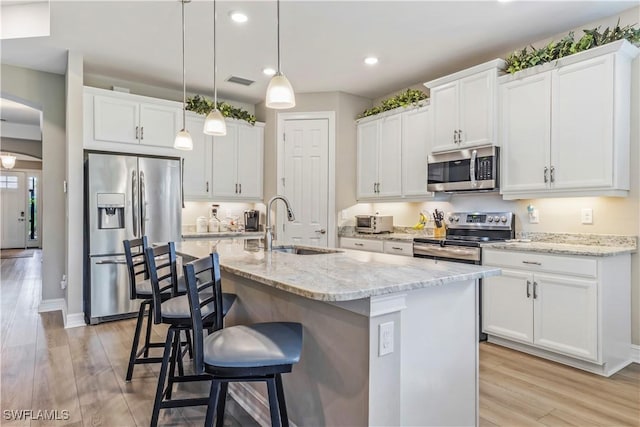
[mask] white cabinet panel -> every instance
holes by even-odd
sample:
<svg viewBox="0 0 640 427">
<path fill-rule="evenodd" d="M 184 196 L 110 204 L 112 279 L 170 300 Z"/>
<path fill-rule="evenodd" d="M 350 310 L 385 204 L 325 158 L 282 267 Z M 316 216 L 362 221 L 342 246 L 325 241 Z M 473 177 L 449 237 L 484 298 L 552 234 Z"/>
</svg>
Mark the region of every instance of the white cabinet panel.
<svg viewBox="0 0 640 427">
<path fill-rule="evenodd" d="M 431 104 L 433 108 L 434 121 L 433 130 L 434 151 L 446 150 L 453 148 L 457 148 L 457 140 L 454 133 L 459 129 L 458 122 L 458 85 L 456 81 L 448 84 L 431 89 Z"/>
<path fill-rule="evenodd" d="M 378 142 L 380 138 L 380 131 L 378 121 L 373 121 L 359 124 L 357 130 L 357 179 L 357 198 L 373 198 L 377 196 L 378 165 Z"/>
<path fill-rule="evenodd" d="M 252 199 L 262 199 L 263 195 L 263 128 L 254 126 L 239 126 L 238 131 L 237 173 L 238 191 L 238 197 Z"/>
<path fill-rule="evenodd" d="M 532 342 L 534 330 L 532 311 L 533 298 L 532 291 L 533 274 L 513 270 L 503 269 L 501 276 L 492 277 L 484 279 L 482 283 L 483 289 L 483 331 L 490 334 L 494 334 L 504 337 L 524 342 Z"/>
<path fill-rule="evenodd" d="M 384 253 L 391 254 L 407 256 L 413 256 L 413 242 L 409 243 L 392 241 L 385 240 L 383 245 L 383 249 Z"/>
<path fill-rule="evenodd" d="M 432 138 L 431 129 L 432 125 L 431 114 L 431 110 L 428 106 L 404 113 L 402 120 L 402 192 L 404 196 L 421 196 L 432 195 L 427 189 L 427 159 L 432 147 Z"/>
<path fill-rule="evenodd" d="M 212 195 L 214 198 L 219 197 L 225 198 L 230 197 L 234 198 L 237 194 L 237 140 L 238 128 L 236 125 L 227 123 L 227 134 L 224 136 L 215 136 L 213 139 L 213 157 L 212 161 L 213 169 Z"/>
<path fill-rule="evenodd" d="M 138 102 L 117 98 L 96 95 L 94 98 L 94 140 L 101 141 L 138 144 L 139 122 L 140 111 Z"/>
<path fill-rule="evenodd" d="M 182 151 L 183 165 L 183 186 L 185 199 L 208 199 L 211 195 L 210 188 L 212 181 L 212 137 L 207 135 L 202 132 L 204 121 L 204 117 L 200 116 L 187 116 L 186 121 L 186 128 L 190 131 L 193 142 L 193 151 Z"/>
<path fill-rule="evenodd" d="M 471 146 L 489 144 L 495 140 L 494 135 L 494 128 L 495 84 L 495 75 L 489 72 L 485 72 L 464 78 L 459 81 L 459 129 L 460 133 L 459 138 L 461 146 Z"/>
<path fill-rule="evenodd" d="M 173 148 L 175 137 L 182 124 L 180 120 L 180 127 L 178 127 L 178 117 L 181 121 L 181 110 L 171 107 L 161 105 L 145 104 L 140 104 L 140 123 L 139 140 L 141 144 Z M 201 129 L 197 129 L 196 132 L 201 132 Z"/>
<path fill-rule="evenodd" d="M 372 252 L 383 252 L 383 241 L 381 240 L 364 239 L 350 238 L 346 238 L 342 237 L 340 240 L 340 247 L 344 248 L 360 250 Z"/>
<path fill-rule="evenodd" d="M 378 149 L 378 197 L 399 197 L 402 193 L 401 182 L 402 171 L 401 154 L 402 124 L 402 115 L 397 115 L 384 118 L 380 124 L 381 128 Z"/>
</svg>

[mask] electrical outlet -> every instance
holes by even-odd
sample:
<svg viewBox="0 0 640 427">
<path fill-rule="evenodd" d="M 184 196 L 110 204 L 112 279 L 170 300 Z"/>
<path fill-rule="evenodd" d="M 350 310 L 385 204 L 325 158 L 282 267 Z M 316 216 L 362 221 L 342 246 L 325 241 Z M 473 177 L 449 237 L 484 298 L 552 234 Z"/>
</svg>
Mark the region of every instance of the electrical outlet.
<svg viewBox="0 0 640 427">
<path fill-rule="evenodd" d="M 394 352 L 394 321 L 385 323 L 379 325 L 379 356 L 383 356 Z"/>
<path fill-rule="evenodd" d="M 581 223 L 584 224 L 593 224 L 593 209 L 591 208 L 583 208 L 581 211 Z"/>
<path fill-rule="evenodd" d="M 539 213 L 538 209 L 534 208 L 529 211 L 529 223 L 534 224 L 538 224 L 539 222 Z"/>
</svg>

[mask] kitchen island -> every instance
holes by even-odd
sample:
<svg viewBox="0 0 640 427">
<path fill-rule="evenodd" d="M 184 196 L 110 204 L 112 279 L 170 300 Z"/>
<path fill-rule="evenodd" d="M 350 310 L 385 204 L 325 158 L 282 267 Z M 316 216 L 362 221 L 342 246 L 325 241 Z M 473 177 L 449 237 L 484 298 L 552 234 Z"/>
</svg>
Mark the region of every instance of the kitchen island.
<svg viewBox="0 0 640 427">
<path fill-rule="evenodd" d="M 348 250 L 310 255 L 263 251 L 256 240 L 199 240 L 176 243 L 176 250 L 187 261 L 217 251 L 220 255 L 224 291 L 236 293 L 239 298 L 225 320 L 226 326 L 267 321 L 297 321 L 304 325 L 304 341 L 301 361 L 283 379 L 291 423 L 298 426 L 433 425 L 476 425 L 478 420 L 478 308 L 477 279 L 501 274 L 499 268 L 486 267 Z M 268 424 L 266 393 L 261 384 L 247 383 L 230 386 L 230 393 L 248 412 L 262 423 Z"/>
</svg>

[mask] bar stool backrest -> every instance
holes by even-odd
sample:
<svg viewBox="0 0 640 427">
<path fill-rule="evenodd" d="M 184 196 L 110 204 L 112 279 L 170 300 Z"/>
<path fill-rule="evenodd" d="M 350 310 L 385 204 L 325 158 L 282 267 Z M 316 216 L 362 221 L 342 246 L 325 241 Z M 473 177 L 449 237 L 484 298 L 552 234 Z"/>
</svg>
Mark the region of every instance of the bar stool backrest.
<svg viewBox="0 0 640 427">
<path fill-rule="evenodd" d="M 200 374 L 204 372 L 203 354 L 203 320 L 201 312 L 201 308 L 213 302 L 215 309 L 215 320 L 213 330 L 218 330 L 222 328 L 223 324 L 223 314 L 221 280 L 219 257 L 217 253 L 212 253 L 211 255 L 188 263 L 183 266 L 184 275 L 186 282 L 192 323 L 193 337 L 193 355 L 194 367 L 196 374 Z"/>
<path fill-rule="evenodd" d="M 142 236 L 140 239 L 124 240 L 123 243 L 129 278 L 130 299 L 132 300 L 137 298 L 137 280 L 146 280 L 149 278 L 145 255 L 145 251 L 148 245 L 146 236 Z"/>
<path fill-rule="evenodd" d="M 154 314 L 154 323 L 158 325 L 161 321 L 161 314 L 162 294 L 170 289 L 171 297 L 175 297 L 178 293 L 177 259 L 174 242 L 170 242 L 165 245 L 161 245 L 153 247 L 148 247 L 145 249 L 146 259 L 149 277 L 151 283 Z"/>
</svg>

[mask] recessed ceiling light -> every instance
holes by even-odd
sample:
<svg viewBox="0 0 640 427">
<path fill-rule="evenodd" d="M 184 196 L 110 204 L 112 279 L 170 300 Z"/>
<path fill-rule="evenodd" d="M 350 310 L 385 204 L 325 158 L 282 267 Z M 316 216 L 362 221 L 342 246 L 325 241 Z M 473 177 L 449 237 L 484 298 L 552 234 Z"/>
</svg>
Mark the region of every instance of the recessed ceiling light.
<svg viewBox="0 0 640 427">
<path fill-rule="evenodd" d="M 378 63 L 378 59 L 377 57 L 369 56 L 371 57 L 366 57 L 364 60 L 365 64 L 370 65 L 374 65 Z"/>
<path fill-rule="evenodd" d="M 272 76 L 276 74 L 276 70 L 272 68 L 264 68 L 263 71 L 264 74 L 268 76 Z"/>
<path fill-rule="evenodd" d="M 230 12 L 230 16 L 233 21 L 239 23 L 243 23 L 248 21 L 248 17 L 244 13 L 235 11 L 236 12 Z"/>
</svg>

